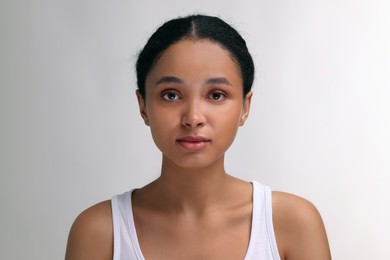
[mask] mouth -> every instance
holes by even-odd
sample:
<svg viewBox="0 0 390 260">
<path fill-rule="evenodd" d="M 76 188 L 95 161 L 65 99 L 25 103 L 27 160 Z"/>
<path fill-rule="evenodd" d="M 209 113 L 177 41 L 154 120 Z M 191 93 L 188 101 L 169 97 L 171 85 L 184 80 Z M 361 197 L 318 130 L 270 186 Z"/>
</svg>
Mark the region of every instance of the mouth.
<svg viewBox="0 0 390 260">
<path fill-rule="evenodd" d="M 211 141 L 211 140 L 201 136 L 187 136 L 177 139 L 177 142 L 183 147 L 189 150 L 199 150 L 207 146 Z"/>
</svg>

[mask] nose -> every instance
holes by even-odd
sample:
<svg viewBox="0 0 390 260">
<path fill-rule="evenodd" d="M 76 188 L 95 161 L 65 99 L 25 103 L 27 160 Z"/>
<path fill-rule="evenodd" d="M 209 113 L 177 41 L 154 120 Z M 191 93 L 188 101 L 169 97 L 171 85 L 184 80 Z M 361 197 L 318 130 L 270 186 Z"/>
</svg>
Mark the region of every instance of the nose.
<svg viewBox="0 0 390 260">
<path fill-rule="evenodd" d="M 202 110 L 201 102 L 196 100 L 192 100 L 194 101 L 189 102 L 185 107 L 182 118 L 182 125 L 188 128 L 193 128 L 203 126 L 205 123 L 205 116 Z"/>
</svg>

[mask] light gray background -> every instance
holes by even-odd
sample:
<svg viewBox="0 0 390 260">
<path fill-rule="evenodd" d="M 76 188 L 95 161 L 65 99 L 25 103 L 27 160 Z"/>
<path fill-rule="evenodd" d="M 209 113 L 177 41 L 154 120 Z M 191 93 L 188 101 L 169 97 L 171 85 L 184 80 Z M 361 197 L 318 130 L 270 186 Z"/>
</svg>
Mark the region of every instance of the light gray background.
<svg viewBox="0 0 390 260">
<path fill-rule="evenodd" d="M 334 259 L 390 259 L 388 247 L 390 240 L 389 178 L 390 170 L 390 90 L 390 13 L 388 1 L 339 0 L 213 1 L 99 1 L 93 0 L 63 1 L 43 0 L 17 1 L 8 0 L 0 2 L 0 127 L 0 192 L 1 196 L 0 259 L 63 259 L 68 231 L 75 217 L 88 206 L 134 187 L 141 186 L 159 175 L 160 155 L 139 115 L 134 93 L 135 85 L 133 66 L 137 52 L 157 26 L 169 18 L 196 12 L 220 15 L 238 28 L 247 41 L 257 66 L 253 104 L 249 121 L 240 131 L 236 141 L 227 156 L 227 168 L 233 175 L 249 180 L 256 179 L 276 189 L 298 194 L 314 202 L 322 214 L 327 230 Z"/>
</svg>

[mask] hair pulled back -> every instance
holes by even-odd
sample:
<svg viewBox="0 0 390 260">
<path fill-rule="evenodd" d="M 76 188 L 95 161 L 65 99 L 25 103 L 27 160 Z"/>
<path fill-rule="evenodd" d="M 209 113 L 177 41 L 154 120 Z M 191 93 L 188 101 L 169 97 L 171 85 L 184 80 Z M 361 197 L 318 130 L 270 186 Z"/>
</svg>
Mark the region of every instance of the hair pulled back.
<svg viewBox="0 0 390 260">
<path fill-rule="evenodd" d="M 201 15 L 189 15 L 191 16 L 177 18 L 166 22 L 153 33 L 139 54 L 136 65 L 137 83 L 141 96 L 145 99 L 145 84 L 146 78 L 155 63 L 165 50 L 173 44 L 183 39 L 201 40 L 206 39 L 218 44 L 229 52 L 233 59 L 237 64 L 239 68 L 243 83 L 243 93 L 246 94 L 251 90 L 254 78 L 254 65 L 253 60 L 249 52 L 245 41 L 237 31 L 221 19 L 217 17 Z"/>
</svg>

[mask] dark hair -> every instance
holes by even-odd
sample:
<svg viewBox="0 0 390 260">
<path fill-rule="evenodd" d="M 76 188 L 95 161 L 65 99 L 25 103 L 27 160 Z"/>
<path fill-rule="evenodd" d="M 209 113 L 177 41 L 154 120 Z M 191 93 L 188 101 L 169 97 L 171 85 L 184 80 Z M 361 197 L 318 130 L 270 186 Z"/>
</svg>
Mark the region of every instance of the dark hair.
<svg viewBox="0 0 390 260">
<path fill-rule="evenodd" d="M 243 93 L 246 94 L 251 90 L 254 78 L 254 65 L 253 60 L 249 52 L 245 41 L 237 31 L 224 21 L 217 17 L 201 15 L 189 15 L 191 16 L 176 18 L 165 23 L 155 31 L 139 54 L 136 65 L 137 81 L 138 88 L 143 98 L 145 98 L 145 82 L 148 74 L 157 60 L 166 49 L 173 44 L 183 39 L 190 39 L 197 40 L 206 39 L 218 44 L 229 52 L 233 59 L 239 67 L 243 83 Z"/>
</svg>

